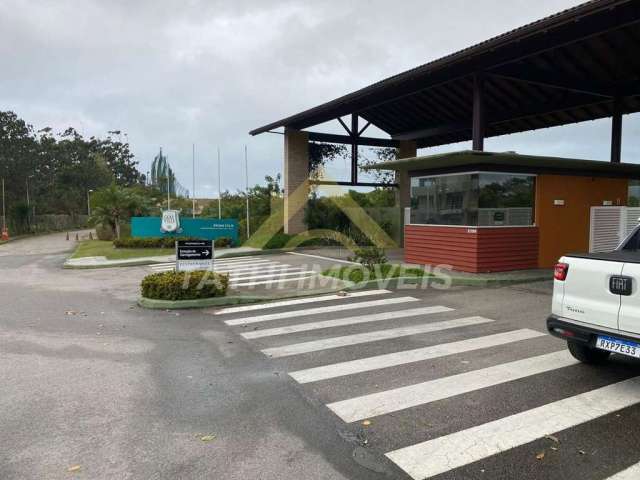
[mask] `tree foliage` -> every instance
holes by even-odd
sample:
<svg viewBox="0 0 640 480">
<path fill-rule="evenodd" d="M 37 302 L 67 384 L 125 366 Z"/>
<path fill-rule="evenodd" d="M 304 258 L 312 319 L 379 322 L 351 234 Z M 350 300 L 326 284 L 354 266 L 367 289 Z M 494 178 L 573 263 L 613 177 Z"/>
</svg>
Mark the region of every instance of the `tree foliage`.
<svg viewBox="0 0 640 480">
<path fill-rule="evenodd" d="M 110 186 L 100 189 L 93 194 L 92 201 L 92 215 L 90 220 L 92 224 L 100 224 L 111 228 L 116 239 L 121 239 L 120 227 L 123 222 L 127 221 L 133 216 L 143 216 L 149 214 L 150 206 L 147 200 L 132 189 L 119 186 L 114 183 Z"/>
<path fill-rule="evenodd" d="M 0 111 L 0 177 L 5 178 L 7 213 L 15 221 L 20 221 L 19 212 L 28 215 L 33 213 L 44 214 L 48 213 L 77 215 L 87 212 L 87 193 L 114 183 L 120 186 L 131 186 L 144 184 L 144 176 L 137 170 L 137 165 L 127 143 L 123 143 L 109 136 L 84 138 L 73 127 L 56 134 L 49 126 L 37 131 L 12 111 Z M 30 208 L 26 208 L 28 196 Z"/>
</svg>

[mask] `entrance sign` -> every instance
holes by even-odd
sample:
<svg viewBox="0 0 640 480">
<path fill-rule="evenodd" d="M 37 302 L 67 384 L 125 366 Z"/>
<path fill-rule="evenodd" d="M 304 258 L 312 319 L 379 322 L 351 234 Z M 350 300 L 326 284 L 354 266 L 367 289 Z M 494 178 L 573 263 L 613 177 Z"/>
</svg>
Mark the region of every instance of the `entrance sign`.
<svg viewBox="0 0 640 480">
<path fill-rule="evenodd" d="M 162 212 L 161 229 L 162 232 L 177 232 L 180 228 L 180 224 L 179 211 L 175 210 L 167 210 Z"/>
<path fill-rule="evenodd" d="M 207 240 L 186 240 L 186 241 L 176 241 L 176 271 L 213 270 L 214 260 L 214 248 L 213 241 Z"/>
<path fill-rule="evenodd" d="M 132 217 L 131 222 L 132 236 L 138 238 L 176 237 L 212 240 L 223 237 L 230 238 L 234 246 L 237 246 L 239 241 L 238 228 L 238 221 L 235 219 L 191 218 L 178 216 L 178 230 L 170 232 L 163 228 L 163 219 L 159 216 L 154 217 Z"/>
</svg>

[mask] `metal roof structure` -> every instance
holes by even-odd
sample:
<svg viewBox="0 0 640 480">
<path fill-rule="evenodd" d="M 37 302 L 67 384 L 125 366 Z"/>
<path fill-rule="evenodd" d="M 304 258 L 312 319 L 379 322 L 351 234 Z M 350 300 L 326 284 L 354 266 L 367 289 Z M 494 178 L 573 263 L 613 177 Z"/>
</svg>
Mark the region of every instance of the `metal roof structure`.
<svg viewBox="0 0 640 480">
<path fill-rule="evenodd" d="M 369 169 L 417 172 L 421 174 L 434 174 L 476 171 L 481 171 L 560 174 L 584 176 L 601 176 L 615 178 L 627 178 L 640 179 L 640 164 L 620 163 L 614 163 L 590 160 L 544 156 L 524 155 L 513 152 L 483 152 L 468 150 L 409 158 L 375 164 L 364 168 Z"/>
<path fill-rule="evenodd" d="M 250 134 L 255 135 L 281 127 L 303 129 L 348 115 L 361 118 L 390 135 L 391 139 L 358 139 L 365 128 L 351 131 L 341 122 L 350 136 L 312 134 L 309 139 L 369 145 L 397 146 L 399 140 L 414 140 L 419 148 L 447 144 L 474 139 L 474 150 L 482 150 L 483 138 L 609 117 L 621 118 L 622 113 L 640 112 L 640 24 L 640 0 L 593 0 L 516 29 L 460 51 L 381 81 L 321 105 L 252 130 Z M 619 138 L 612 141 L 612 162 L 620 156 Z"/>
</svg>

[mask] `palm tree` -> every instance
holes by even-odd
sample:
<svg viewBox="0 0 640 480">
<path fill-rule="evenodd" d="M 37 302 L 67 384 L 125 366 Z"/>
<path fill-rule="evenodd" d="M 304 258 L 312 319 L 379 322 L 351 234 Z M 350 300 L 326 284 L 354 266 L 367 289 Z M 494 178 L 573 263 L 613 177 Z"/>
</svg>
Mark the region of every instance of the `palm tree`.
<svg viewBox="0 0 640 480">
<path fill-rule="evenodd" d="M 92 197 L 92 213 L 90 221 L 93 225 L 100 224 L 109 226 L 114 234 L 115 238 L 120 239 L 120 224 L 136 214 L 140 214 L 146 209 L 144 200 L 138 195 L 125 188 L 113 184 L 95 192 Z"/>
</svg>

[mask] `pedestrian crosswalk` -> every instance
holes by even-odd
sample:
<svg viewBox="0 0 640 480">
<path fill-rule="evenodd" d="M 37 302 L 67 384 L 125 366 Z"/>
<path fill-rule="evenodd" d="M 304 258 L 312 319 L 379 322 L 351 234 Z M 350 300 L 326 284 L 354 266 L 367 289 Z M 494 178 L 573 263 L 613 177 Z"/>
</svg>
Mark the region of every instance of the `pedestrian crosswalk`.
<svg viewBox="0 0 640 480">
<path fill-rule="evenodd" d="M 255 345 L 256 349 L 286 369 L 291 379 L 306 389 L 347 425 L 379 423 L 390 429 L 387 439 L 385 430 L 376 433 L 382 446 L 379 454 L 395 464 L 410 478 L 423 480 L 449 472 L 452 478 L 458 478 L 454 471 L 499 455 L 510 455 L 512 451 L 535 441 L 597 420 L 640 403 L 640 376 L 572 392 L 568 387 L 548 381 L 544 391 L 534 391 L 539 400 L 518 410 L 517 405 L 500 417 L 481 421 L 472 408 L 454 412 L 457 417 L 469 417 L 461 429 L 436 433 L 421 429 L 414 419 L 402 424 L 401 418 L 442 408 L 444 400 L 464 403 L 465 397 L 535 381 L 538 376 L 572 371 L 578 363 L 561 344 L 547 335 L 542 329 L 514 328 L 504 322 L 479 315 L 467 308 L 429 302 L 420 298 L 395 294 L 388 290 L 371 290 L 352 293 L 290 299 L 265 304 L 231 307 L 211 313 Z M 627 480 L 640 478 L 640 463 L 630 466 L 628 461 L 608 480 Z M 476 355 L 486 363 L 475 366 L 459 362 L 465 355 Z M 408 440 L 403 442 L 402 425 L 409 430 Z M 605 480 L 606 474 L 592 479 Z M 553 397 L 544 403 L 546 393 Z M 459 478 L 476 478 L 461 474 Z"/>
<path fill-rule="evenodd" d="M 225 259 L 215 259 L 214 264 L 214 272 L 229 274 L 229 283 L 232 288 L 239 287 L 268 286 L 272 284 L 309 280 L 317 275 L 316 271 L 303 267 L 295 266 L 278 261 L 271 260 L 267 257 L 253 256 L 237 257 Z M 150 265 L 149 270 L 154 273 L 174 271 L 176 265 L 174 261 Z"/>
</svg>

